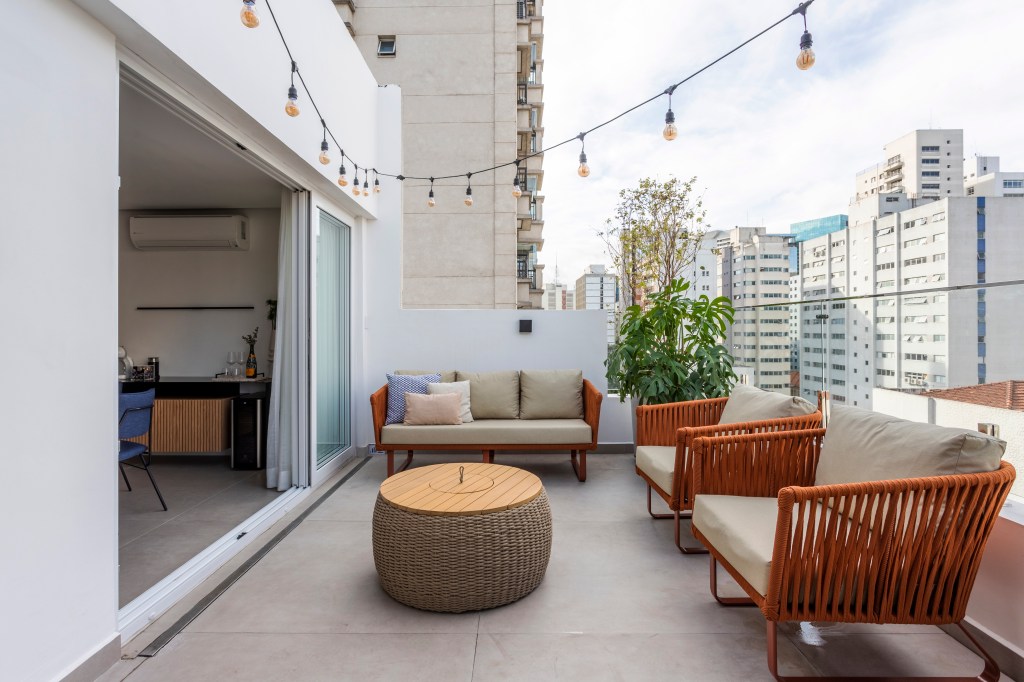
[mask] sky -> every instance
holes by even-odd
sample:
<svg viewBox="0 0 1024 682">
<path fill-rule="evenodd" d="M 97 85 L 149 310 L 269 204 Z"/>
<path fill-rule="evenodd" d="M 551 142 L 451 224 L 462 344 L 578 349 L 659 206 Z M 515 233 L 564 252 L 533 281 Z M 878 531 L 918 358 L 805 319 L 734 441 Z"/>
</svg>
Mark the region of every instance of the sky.
<svg viewBox="0 0 1024 682">
<path fill-rule="evenodd" d="M 677 89 L 671 101 L 680 136 L 671 143 L 661 137 L 667 103 L 664 97 L 587 136 L 586 147 L 591 176 L 577 177 L 579 143 L 574 141 L 544 155 L 544 246 L 539 256 L 546 284 L 557 280 L 573 283 L 590 263 L 611 263 L 597 232 L 614 213 L 620 189 L 636 186 L 641 178 L 697 177 L 711 229 L 764 225 L 773 233 L 788 233 L 790 223 L 847 211 L 857 171 L 882 161 L 884 144 L 920 128 L 963 128 L 965 156 L 1000 155 L 1002 170 L 1024 170 L 1024 3 L 1008 0 L 816 0 L 807 13 L 808 30 L 813 34 L 816 65 L 803 73 L 795 65 L 803 26 L 797 15 Z M 791 12 L 798 3 L 786 0 L 545 0 L 544 5 L 544 146 L 551 146 L 616 115 L 677 82 Z"/>
</svg>

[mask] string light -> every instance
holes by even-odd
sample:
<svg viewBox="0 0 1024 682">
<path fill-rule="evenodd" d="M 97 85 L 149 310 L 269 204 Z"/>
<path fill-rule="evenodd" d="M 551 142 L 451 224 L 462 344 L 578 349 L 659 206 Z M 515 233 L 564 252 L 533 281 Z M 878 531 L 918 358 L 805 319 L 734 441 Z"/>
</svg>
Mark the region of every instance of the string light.
<svg viewBox="0 0 1024 682">
<path fill-rule="evenodd" d="M 323 127 L 324 136 L 321 145 L 321 151 L 318 158 L 319 162 L 324 165 L 329 165 L 331 161 L 328 153 L 329 147 L 326 137 L 327 137 L 327 133 L 326 124 L 322 118 L 321 123 Z"/>
<path fill-rule="evenodd" d="M 297 65 L 294 59 L 291 63 L 291 84 L 288 90 L 288 100 L 285 106 L 285 113 L 292 117 L 296 117 L 301 113 L 296 103 L 298 96 L 297 90 L 294 84 L 294 77 L 297 70 Z"/>
<path fill-rule="evenodd" d="M 243 8 L 241 9 L 240 16 L 242 23 L 245 27 L 252 29 L 258 27 L 260 23 L 259 17 L 255 8 L 255 0 L 243 0 Z"/>
<path fill-rule="evenodd" d="M 804 0 L 791 12 L 663 91 L 643 101 L 575 136 L 511 161 L 479 170 L 474 173 L 491 172 L 514 164 L 518 170 L 513 182 L 513 196 L 522 196 L 523 189 L 520 185 L 518 169 L 521 161 L 552 151 L 577 139 L 583 142 L 585 135 L 602 128 L 652 102 L 665 94 L 669 94 L 669 107 L 666 113 L 666 126 L 662 133 L 666 139 L 675 139 L 678 135 L 671 106 L 671 96 L 674 90 L 777 27 L 794 15 L 799 14 L 803 17 L 804 30 L 800 43 L 801 50 L 796 65 L 802 70 L 809 69 L 815 63 L 811 35 L 807 29 L 806 11 L 815 0 Z M 271 0 L 265 0 L 266 7 L 291 62 L 292 71 L 287 103 L 285 109 L 289 116 L 298 116 L 300 112 L 297 104 L 298 94 L 295 84 L 295 75 L 299 78 L 300 83 L 321 121 L 325 134 L 320 151 L 326 152 L 327 135 L 341 148 L 340 144 L 322 117 L 311 92 L 296 64 L 284 35 L 274 13 Z M 255 0 L 243 0 L 243 7 L 240 16 L 244 25 L 251 28 L 258 27 L 260 20 L 255 8 Z M 584 147 L 581 146 L 580 161 L 578 172 L 581 177 L 589 177 L 590 171 Z M 361 191 L 368 189 L 368 169 L 361 189 L 358 180 L 358 165 L 349 157 L 356 167 L 353 194 L 358 197 Z M 404 182 L 407 177 L 400 174 L 380 173 L 374 168 L 375 175 L 374 192 L 380 191 L 378 174 Z M 459 178 L 462 173 L 444 176 L 430 177 L 431 187 L 428 197 L 428 205 L 433 207 L 433 180 Z M 344 164 L 345 154 L 341 149 L 342 164 L 339 171 L 338 184 L 343 187 L 348 185 Z M 465 202 L 468 207 L 472 205 L 471 185 L 467 184 L 467 195 Z M 429 178 L 409 175 L 407 179 L 424 180 Z M 474 172 L 464 174 L 469 179 Z"/>
<path fill-rule="evenodd" d="M 473 201 L 471 184 L 471 180 L 472 172 L 466 173 L 467 179 L 466 199 L 464 199 L 464 203 L 467 207 L 471 207 L 473 205 Z"/>
<path fill-rule="evenodd" d="M 361 193 L 361 190 L 359 184 L 359 166 L 355 164 L 355 170 L 353 182 L 352 192 L 354 196 L 359 197 Z"/>
<path fill-rule="evenodd" d="M 663 136 L 665 140 L 672 141 L 676 139 L 678 135 L 678 131 L 675 122 L 675 116 L 671 107 L 671 101 L 672 95 L 675 89 L 674 85 L 665 91 L 668 96 L 669 104 L 665 119 L 665 126 L 663 130 Z"/>
<path fill-rule="evenodd" d="M 373 190 L 374 194 L 380 194 L 382 190 L 379 181 L 377 169 L 373 169 L 374 171 L 375 178 Z"/>
<path fill-rule="evenodd" d="M 815 54 L 811 48 L 812 44 L 812 38 L 807 29 L 806 10 L 810 2 L 802 2 L 795 12 L 797 12 L 802 15 L 804 26 L 804 30 L 800 40 L 800 50 L 796 62 L 796 66 L 801 70 L 808 70 L 815 64 Z"/>
<path fill-rule="evenodd" d="M 430 179 L 430 191 L 429 189 L 427 204 L 429 208 L 433 208 L 436 206 L 436 202 L 434 196 L 433 186 L 434 182 L 434 178 L 432 176 Z"/>
<path fill-rule="evenodd" d="M 581 142 L 581 152 L 579 156 L 579 160 L 580 164 L 578 168 L 578 176 L 585 178 L 590 175 L 590 169 L 587 161 L 587 157 L 585 151 L 585 133 L 581 132 L 578 136 L 578 138 Z"/>
<path fill-rule="evenodd" d="M 362 195 L 365 197 L 369 196 L 370 192 L 369 193 L 368 178 L 368 171 L 364 175 L 364 181 L 362 187 Z"/>
<path fill-rule="evenodd" d="M 519 173 L 520 159 L 515 160 L 516 174 L 514 178 L 513 185 L 512 196 L 518 199 L 522 194 L 522 189 L 520 184 Z"/>
</svg>

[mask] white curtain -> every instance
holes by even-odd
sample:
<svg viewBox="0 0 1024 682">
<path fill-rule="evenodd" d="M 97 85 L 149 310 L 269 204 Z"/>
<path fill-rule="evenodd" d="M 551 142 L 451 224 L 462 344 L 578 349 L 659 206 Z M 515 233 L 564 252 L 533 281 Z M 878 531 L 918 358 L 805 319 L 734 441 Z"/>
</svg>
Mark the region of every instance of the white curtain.
<svg viewBox="0 0 1024 682">
<path fill-rule="evenodd" d="M 267 441 L 267 487 L 283 491 L 294 486 L 308 485 L 308 468 L 302 458 L 299 398 L 302 381 L 300 364 L 301 348 L 300 288 L 297 281 L 297 261 L 300 250 L 300 233 L 307 193 L 282 189 L 279 247 L 276 333 Z"/>
</svg>

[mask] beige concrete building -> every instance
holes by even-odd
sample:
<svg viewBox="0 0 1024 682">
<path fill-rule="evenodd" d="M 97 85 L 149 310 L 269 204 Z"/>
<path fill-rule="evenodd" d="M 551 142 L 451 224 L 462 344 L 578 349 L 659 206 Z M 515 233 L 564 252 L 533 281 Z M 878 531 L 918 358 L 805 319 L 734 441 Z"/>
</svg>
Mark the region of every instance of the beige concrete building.
<svg viewBox="0 0 1024 682">
<path fill-rule="evenodd" d="M 543 290 L 542 269 L 536 258 L 542 244 L 542 156 L 522 158 L 542 148 L 543 114 L 542 58 L 543 38 L 542 0 L 466 0 L 457 6 L 431 6 L 419 0 L 334 0 L 339 11 L 380 85 L 396 84 L 402 88 L 404 175 L 446 177 L 521 159 L 521 164 L 472 176 L 473 206 L 465 206 L 467 179 L 462 177 L 434 182 L 435 207 L 426 205 L 430 182 L 410 179 L 403 182 L 404 216 L 402 258 L 403 306 L 407 308 L 540 308 Z M 523 193 L 518 199 L 511 193 L 517 176 Z"/>
</svg>

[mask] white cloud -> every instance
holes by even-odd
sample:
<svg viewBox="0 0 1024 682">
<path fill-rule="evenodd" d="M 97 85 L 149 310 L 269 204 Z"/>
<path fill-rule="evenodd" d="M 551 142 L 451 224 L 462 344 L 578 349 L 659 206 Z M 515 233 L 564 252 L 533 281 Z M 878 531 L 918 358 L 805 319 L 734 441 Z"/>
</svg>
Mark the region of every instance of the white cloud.
<svg viewBox="0 0 1024 682">
<path fill-rule="evenodd" d="M 817 0 L 808 12 L 808 27 L 814 37 L 817 65 L 806 73 L 794 67 L 802 25 L 797 16 L 678 89 L 672 100 L 681 134 L 676 142 L 666 143 L 660 136 L 667 101 L 663 98 L 587 137 L 587 151 L 593 174 L 585 180 L 576 176 L 578 142 L 545 154 L 544 246 L 545 281 L 553 281 L 556 255 L 561 281 L 574 281 L 588 264 L 608 261 L 596 232 L 614 212 L 619 188 L 633 186 L 642 176 L 698 176 L 712 227 L 765 224 L 771 231 L 786 232 L 791 222 L 846 211 L 856 171 L 881 160 L 882 145 L 916 128 L 941 127 L 964 128 L 966 153 L 1000 154 L 1004 170 L 1024 169 L 1024 91 L 1018 85 L 1024 66 L 1024 51 L 1017 49 L 1024 20 L 1024 5 L 998 0 L 958 0 L 898 2 Z M 550 0 L 545 3 L 545 144 L 552 145 L 653 95 L 789 12 L 796 4 L 774 2 L 637 0 L 632 2 Z"/>
</svg>

